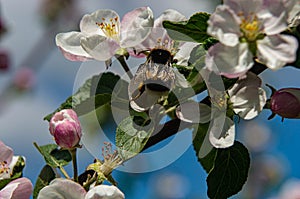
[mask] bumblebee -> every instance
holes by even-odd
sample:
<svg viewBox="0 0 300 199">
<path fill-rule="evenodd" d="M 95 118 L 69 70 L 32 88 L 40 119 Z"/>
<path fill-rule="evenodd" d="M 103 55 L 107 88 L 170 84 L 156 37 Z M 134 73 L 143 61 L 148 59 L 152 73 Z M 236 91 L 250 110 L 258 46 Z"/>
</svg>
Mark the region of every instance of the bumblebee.
<svg viewBox="0 0 300 199">
<path fill-rule="evenodd" d="M 146 62 L 140 65 L 136 73 L 131 81 L 129 85 L 129 90 L 131 101 L 137 98 L 141 95 L 147 90 L 160 93 L 161 92 L 167 92 L 171 90 L 174 86 L 175 82 L 175 74 L 172 67 L 173 60 L 173 56 L 170 51 L 160 48 L 156 48 L 151 50 L 148 56 Z"/>
</svg>

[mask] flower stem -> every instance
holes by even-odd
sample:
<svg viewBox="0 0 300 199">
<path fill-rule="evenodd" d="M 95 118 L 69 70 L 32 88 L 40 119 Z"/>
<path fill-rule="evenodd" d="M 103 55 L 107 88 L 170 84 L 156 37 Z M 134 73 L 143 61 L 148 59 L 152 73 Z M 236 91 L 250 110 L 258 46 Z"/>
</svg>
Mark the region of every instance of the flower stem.
<svg viewBox="0 0 300 199">
<path fill-rule="evenodd" d="M 68 179 L 70 179 L 70 177 L 64 168 L 60 166 L 59 168 L 62 174 Z"/>
<path fill-rule="evenodd" d="M 73 165 L 74 179 L 75 182 L 78 182 L 78 173 L 77 162 L 77 158 L 76 154 L 77 150 L 78 149 L 74 148 L 70 150 L 69 150 L 71 154 L 72 158 Z"/>
<path fill-rule="evenodd" d="M 134 78 L 133 77 L 133 75 L 130 70 L 124 58 L 124 56 L 116 56 L 116 58 L 117 58 L 119 62 L 122 66 L 124 70 L 130 79 Z"/>
</svg>

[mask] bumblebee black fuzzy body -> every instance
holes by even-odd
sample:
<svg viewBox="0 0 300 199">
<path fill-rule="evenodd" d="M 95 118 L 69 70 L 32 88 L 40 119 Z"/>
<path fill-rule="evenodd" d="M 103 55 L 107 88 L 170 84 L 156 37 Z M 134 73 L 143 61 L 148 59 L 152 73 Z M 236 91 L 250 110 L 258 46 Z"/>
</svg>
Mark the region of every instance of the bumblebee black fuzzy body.
<svg viewBox="0 0 300 199">
<path fill-rule="evenodd" d="M 140 65 L 134 77 L 134 81 L 139 82 L 138 89 L 140 93 L 144 92 L 146 88 L 152 91 L 161 92 L 165 92 L 171 90 L 174 84 L 175 79 L 175 75 L 171 65 L 173 60 L 173 56 L 171 54 L 168 50 L 158 48 L 151 50 L 149 54 L 145 63 Z"/>
</svg>

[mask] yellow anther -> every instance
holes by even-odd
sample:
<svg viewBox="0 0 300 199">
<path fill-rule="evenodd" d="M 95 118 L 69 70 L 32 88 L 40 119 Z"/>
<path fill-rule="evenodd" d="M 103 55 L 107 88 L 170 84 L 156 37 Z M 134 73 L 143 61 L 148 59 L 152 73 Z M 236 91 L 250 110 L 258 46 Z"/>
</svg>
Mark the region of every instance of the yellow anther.
<svg viewBox="0 0 300 199">
<path fill-rule="evenodd" d="M 105 35 L 106 36 L 113 39 L 117 41 L 119 41 L 119 26 L 118 17 L 114 17 L 116 18 L 110 18 L 108 21 L 104 18 L 102 18 L 102 22 L 100 23 L 96 22 L 96 24 L 102 31 Z"/>
</svg>

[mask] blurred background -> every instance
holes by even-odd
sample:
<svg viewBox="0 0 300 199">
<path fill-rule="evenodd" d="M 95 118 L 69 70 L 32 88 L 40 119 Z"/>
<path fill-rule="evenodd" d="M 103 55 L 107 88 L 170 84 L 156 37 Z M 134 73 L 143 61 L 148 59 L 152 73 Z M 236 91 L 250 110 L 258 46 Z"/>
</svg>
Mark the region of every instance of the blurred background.
<svg viewBox="0 0 300 199">
<path fill-rule="evenodd" d="M 114 9 L 121 17 L 127 12 L 141 6 L 150 6 L 154 13 L 155 17 L 159 16 L 163 11 L 170 8 L 175 9 L 189 17 L 196 12 L 204 11 L 212 13 L 219 2 L 204 0 L 169 0 L 165 1 L 149 0 L 140 1 L 132 0 L 37 0 L 28 0 L 24 1 L 14 0 L 5 1 L 1 0 L 0 6 L 0 140 L 14 149 L 15 154 L 25 156 L 27 162 L 24 172 L 24 176 L 29 178 L 34 184 L 39 173 L 44 164 L 43 158 L 33 146 L 33 141 L 41 145 L 54 143 L 53 139 L 48 130 L 48 123 L 43 121 L 43 117 L 54 110 L 68 97 L 73 93 L 74 84 L 82 63 L 67 61 L 55 45 L 54 37 L 57 33 L 69 31 L 78 29 L 80 19 L 84 14 L 93 12 L 98 9 Z M 300 198 L 300 171 L 300 121 L 286 119 L 283 123 L 278 116 L 268 122 L 267 118 L 271 114 L 269 110 L 264 110 L 257 119 L 247 122 L 241 121 L 238 126 L 237 133 L 238 139 L 247 146 L 251 154 L 251 168 L 248 181 L 242 192 L 233 198 L 252 199 L 278 198 L 283 199 L 293 199 Z M 207 190 L 206 183 L 206 174 L 197 160 L 193 147 L 189 146 L 178 159 L 167 166 L 148 173 L 135 173 L 119 171 L 114 171 L 113 175 L 118 182 L 120 188 L 126 195 L 127 199 L 205 199 Z M 261 74 L 264 84 L 268 83 L 276 88 L 291 87 L 299 87 L 299 80 L 300 72 L 290 66 L 276 72 L 266 71 Z M 89 152 L 88 147 L 84 146 L 79 152 L 79 171 L 83 171 L 87 165 L 93 161 L 94 155 Z M 150 160 L 144 159 L 132 160 L 136 167 L 154 163 L 171 154 L 162 154 Z M 191 141 L 192 137 L 190 132 L 185 132 L 181 138 L 183 143 Z M 105 67 L 104 63 L 99 62 L 99 72 L 104 71 Z M 113 63 L 112 70 L 116 68 Z M 292 192 L 297 197 L 292 197 Z M 264 87 L 268 92 L 270 96 L 268 88 Z M 71 173 L 71 168 L 67 168 Z"/>
</svg>

